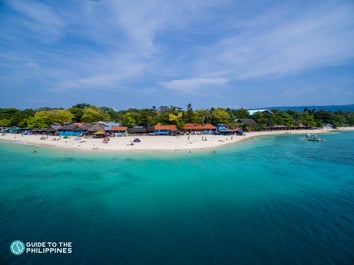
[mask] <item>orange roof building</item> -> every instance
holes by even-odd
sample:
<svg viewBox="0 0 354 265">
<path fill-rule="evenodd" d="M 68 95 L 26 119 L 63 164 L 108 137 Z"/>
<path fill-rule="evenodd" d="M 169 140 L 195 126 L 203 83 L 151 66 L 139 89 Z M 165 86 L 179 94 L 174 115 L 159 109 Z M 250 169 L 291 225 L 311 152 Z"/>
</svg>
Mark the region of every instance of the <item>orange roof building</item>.
<svg viewBox="0 0 354 265">
<path fill-rule="evenodd" d="M 110 131 L 117 132 L 127 131 L 128 127 L 118 126 L 112 126 L 110 129 Z"/>
<path fill-rule="evenodd" d="M 128 127 L 120 126 L 112 126 L 109 130 L 110 134 L 111 132 L 113 136 L 123 136 L 128 135 L 127 128 L 128 130 Z"/>
<path fill-rule="evenodd" d="M 216 127 L 210 124 L 193 124 L 189 123 L 184 125 L 183 128 L 184 131 L 192 132 L 193 131 L 197 131 L 205 133 L 209 133 L 216 130 Z"/>
<path fill-rule="evenodd" d="M 175 125 L 163 125 L 160 123 L 158 123 L 158 124 L 154 126 L 155 134 L 156 135 L 168 135 L 172 133 L 177 131 L 177 126 Z"/>
</svg>

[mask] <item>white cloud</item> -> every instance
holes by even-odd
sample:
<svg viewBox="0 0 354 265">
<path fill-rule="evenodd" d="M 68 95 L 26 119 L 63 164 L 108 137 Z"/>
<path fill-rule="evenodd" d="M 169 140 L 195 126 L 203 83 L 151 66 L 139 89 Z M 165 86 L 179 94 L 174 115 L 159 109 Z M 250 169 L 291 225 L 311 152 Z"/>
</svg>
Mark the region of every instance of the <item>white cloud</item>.
<svg viewBox="0 0 354 265">
<path fill-rule="evenodd" d="M 140 77 L 143 73 L 143 64 L 134 56 L 130 54 L 122 55 L 118 53 L 109 53 L 111 54 L 97 55 L 92 55 L 82 59 L 82 61 L 75 62 L 70 68 L 69 70 L 59 74 L 58 80 L 65 76 L 64 80 L 61 80 L 55 87 L 55 91 L 69 91 L 73 89 L 106 90 L 116 89 L 121 87 L 123 83 Z M 57 79 L 55 68 L 52 72 Z"/>
<path fill-rule="evenodd" d="M 291 74 L 317 67 L 323 67 L 347 61 L 354 58 L 354 51 L 352 43 L 354 43 L 354 22 L 352 18 L 353 8 L 345 6 L 327 6 L 322 8 L 307 10 L 300 13 L 298 9 L 291 13 L 286 7 L 282 12 L 272 10 L 260 18 L 256 18 L 256 22 L 263 21 L 263 23 L 243 22 L 247 26 L 233 36 L 228 36 L 212 46 L 205 49 L 201 59 L 197 64 L 200 72 L 204 74 L 211 72 L 223 72 L 237 79 L 248 79 L 258 77 L 277 77 Z"/>
<path fill-rule="evenodd" d="M 77 89 L 90 89 L 91 95 L 100 90 L 133 89 L 155 94 L 163 89 L 161 98 L 171 95 L 172 90 L 184 97 L 191 94 L 196 99 L 213 89 L 213 100 L 225 95 L 248 93 L 248 89 L 254 92 L 257 86 L 263 86 L 259 81 L 276 82 L 278 77 L 303 78 L 300 74 L 338 64 L 340 68 L 347 63 L 352 67 L 354 55 L 354 21 L 352 17 L 354 5 L 345 1 L 308 3 L 295 3 L 291 1 L 283 4 L 276 1 L 270 5 L 261 1 L 256 3 L 228 0 L 183 0 L 179 1 L 149 0 L 119 1 L 112 0 L 90 1 L 73 1 L 69 4 L 35 0 L 6 1 L 0 12 L 1 19 L 0 28 L 0 57 L 1 83 L 9 89 L 25 89 L 29 87 L 50 93 L 54 91 L 68 94 Z M 353 80 L 351 76 L 346 87 L 351 87 Z M 280 94 L 272 88 L 267 93 Z M 328 82 L 336 82 L 336 78 L 332 76 Z M 241 88 L 243 84 L 245 88 L 237 91 L 231 87 Z M 312 87 L 307 84 L 303 87 Z"/>
<path fill-rule="evenodd" d="M 120 28 L 122 28 L 130 41 L 131 48 L 144 57 L 148 58 L 155 55 L 160 52 L 160 48 L 156 40 L 159 34 L 166 32 L 171 32 L 176 29 L 187 28 L 189 23 L 200 18 L 199 16 L 205 8 L 209 8 L 212 3 L 220 3 L 220 1 L 212 0 L 184 0 L 176 1 L 154 0 L 149 1 L 141 0 L 136 1 L 110 1 L 116 16 L 116 21 Z"/>
<path fill-rule="evenodd" d="M 34 1 L 8 1 L 8 4 L 16 11 L 24 16 L 20 19 L 19 25 L 21 25 L 31 32 L 35 32 L 36 36 L 40 36 L 42 40 L 51 41 L 57 40 L 58 38 L 62 36 L 63 30 L 65 26 L 65 21 L 51 8 L 47 5 Z"/>
<path fill-rule="evenodd" d="M 187 94 L 196 95 L 202 92 L 203 92 L 203 88 L 213 86 L 223 85 L 227 83 L 228 81 L 227 79 L 223 78 L 193 78 L 191 79 L 185 79 L 166 81 L 159 82 L 160 84 L 166 88 L 180 92 L 184 94 Z"/>
</svg>

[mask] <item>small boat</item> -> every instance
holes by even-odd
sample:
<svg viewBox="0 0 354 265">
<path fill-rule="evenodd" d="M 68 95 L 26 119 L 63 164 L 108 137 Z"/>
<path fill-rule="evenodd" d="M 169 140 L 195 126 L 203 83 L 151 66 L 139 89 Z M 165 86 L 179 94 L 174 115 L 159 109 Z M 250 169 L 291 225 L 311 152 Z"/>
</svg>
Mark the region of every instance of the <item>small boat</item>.
<svg viewBox="0 0 354 265">
<path fill-rule="evenodd" d="M 315 141 L 313 142 L 320 141 L 324 141 L 324 139 L 322 138 L 317 137 L 315 134 L 311 134 L 307 133 L 304 139 L 304 140 L 309 141 Z"/>
</svg>

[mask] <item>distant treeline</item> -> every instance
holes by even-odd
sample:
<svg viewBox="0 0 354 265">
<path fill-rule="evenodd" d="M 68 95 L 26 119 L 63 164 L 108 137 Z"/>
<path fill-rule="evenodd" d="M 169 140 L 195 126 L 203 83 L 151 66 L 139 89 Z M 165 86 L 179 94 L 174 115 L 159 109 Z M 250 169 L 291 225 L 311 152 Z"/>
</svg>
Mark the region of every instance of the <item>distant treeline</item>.
<svg viewBox="0 0 354 265">
<path fill-rule="evenodd" d="M 248 129 L 257 130 L 278 125 L 282 125 L 291 128 L 300 126 L 313 127 L 321 127 L 325 124 L 330 124 L 334 127 L 338 127 L 347 125 L 354 126 L 354 112 L 350 112 L 318 110 L 304 109 L 300 112 L 291 110 L 284 111 L 273 109 L 269 112 L 257 112 L 252 115 L 245 109 L 215 108 L 193 110 L 192 105 L 188 104 L 184 109 L 174 106 L 164 106 L 140 109 L 131 108 L 126 110 L 115 111 L 114 109 L 107 107 L 99 107 L 85 103 L 81 103 L 66 109 L 62 108 L 51 108 L 45 107 L 34 110 L 29 109 L 20 110 L 15 108 L 4 108 L 0 109 L 0 127 L 7 127 L 17 126 L 23 128 L 46 128 L 50 124 L 54 122 L 61 123 L 81 122 L 90 123 L 100 121 L 111 121 L 118 122 L 127 127 L 156 125 L 157 123 L 166 124 L 176 124 L 178 128 L 182 128 L 184 124 L 188 123 L 203 124 L 227 124 L 230 128 L 234 128 L 247 125 Z M 256 123 L 241 123 L 240 119 L 253 119 Z"/>
</svg>

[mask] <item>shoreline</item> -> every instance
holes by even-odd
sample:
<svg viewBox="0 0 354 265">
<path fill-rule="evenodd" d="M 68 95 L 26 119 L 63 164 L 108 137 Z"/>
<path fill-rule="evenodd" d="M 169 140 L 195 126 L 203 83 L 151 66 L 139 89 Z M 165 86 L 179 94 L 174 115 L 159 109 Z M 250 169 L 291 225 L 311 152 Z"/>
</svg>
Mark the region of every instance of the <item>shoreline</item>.
<svg viewBox="0 0 354 265">
<path fill-rule="evenodd" d="M 86 138 L 82 138 L 78 141 L 73 137 L 66 139 L 55 140 L 59 136 L 48 136 L 46 140 L 41 140 L 42 135 L 30 135 L 12 134 L 0 135 L 0 141 L 4 142 L 22 144 L 53 149 L 70 150 L 74 150 L 88 152 L 127 152 L 171 152 L 212 150 L 224 146 L 252 139 L 258 137 L 272 135 L 306 135 L 307 133 L 318 134 L 323 134 L 340 131 L 353 131 L 354 127 L 343 127 L 335 129 L 329 129 L 325 128 L 309 130 L 294 130 L 247 132 L 244 136 L 232 135 L 192 135 L 170 136 L 133 136 L 111 137 L 109 143 L 104 143 L 102 139 Z M 142 142 L 133 143 L 134 138 L 139 138 Z"/>
</svg>

